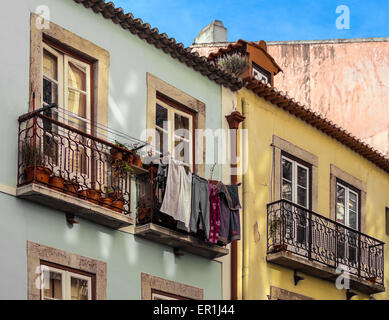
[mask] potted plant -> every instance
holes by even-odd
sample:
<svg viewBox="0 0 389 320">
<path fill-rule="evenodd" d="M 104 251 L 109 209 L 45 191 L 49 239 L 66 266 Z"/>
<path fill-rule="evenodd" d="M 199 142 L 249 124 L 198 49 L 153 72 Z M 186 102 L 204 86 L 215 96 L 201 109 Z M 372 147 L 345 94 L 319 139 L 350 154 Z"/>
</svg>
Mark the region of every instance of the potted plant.
<svg viewBox="0 0 389 320">
<path fill-rule="evenodd" d="M 100 200 L 103 204 L 103 206 L 119 213 L 123 213 L 122 212 L 124 205 L 124 198 L 122 190 L 118 187 L 110 186 L 109 187 L 105 187 L 105 196 L 100 198 Z"/>
<path fill-rule="evenodd" d="M 41 182 L 45 184 L 49 184 L 49 180 L 52 170 L 46 167 L 45 166 L 45 156 L 42 151 L 40 146 L 35 146 L 30 143 L 26 141 L 22 143 L 22 154 L 24 169 L 24 173 L 27 183 L 33 181 L 34 179 L 39 182 Z M 35 177 L 33 176 L 35 172 Z"/>
<path fill-rule="evenodd" d="M 49 180 L 50 188 L 61 191 L 64 190 L 65 180 L 63 177 L 63 172 L 61 171 L 60 170 L 59 175 L 55 175 L 51 176 Z"/>
<path fill-rule="evenodd" d="M 244 73 L 249 67 L 250 65 L 248 57 L 239 53 L 235 53 L 231 54 L 228 54 L 221 57 L 217 59 L 214 63 L 217 66 L 221 69 L 228 73 L 232 74 L 236 77 L 238 77 Z"/>
<path fill-rule="evenodd" d="M 70 195 L 77 196 L 79 187 L 79 184 L 76 177 L 74 177 L 70 180 L 68 180 L 64 181 L 64 185 L 65 193 L 69 194 Z"/>
<path fill-rule="evenodd" d="M 282 225 L 282 218 L 277 216 L 273 218 L 270 224 L 270 234 L 274 239 L 277 237 L 277 233 L 279 233 Z M 273 250 L 274 252 L 278 252 L 287 250 L 287 245 L 284 243 L 280 243 L 273 245 L 274 249 Z"/>
<path fill-rule="evenodd" d="M 110 150 L 110 152 L 113 162 L 117 161 L 118 160 L 123 160 L 123 151 L 120 150 L 116 148 L 112 147 Z M 120 141 L 115 140 L 115 145 L 123 149 L 125 149 L 127 148 L 125 144 L 118 142 Z"/>
<path fill-rule="evenodd" d="M 80 191 L 79 192 L 79 198 L 83 199 L 95 204 L 99 204 L 99 202 L 101 195 L 101 191 L 97 190 L 93 188 L 85 188 Z"/>
</svg>

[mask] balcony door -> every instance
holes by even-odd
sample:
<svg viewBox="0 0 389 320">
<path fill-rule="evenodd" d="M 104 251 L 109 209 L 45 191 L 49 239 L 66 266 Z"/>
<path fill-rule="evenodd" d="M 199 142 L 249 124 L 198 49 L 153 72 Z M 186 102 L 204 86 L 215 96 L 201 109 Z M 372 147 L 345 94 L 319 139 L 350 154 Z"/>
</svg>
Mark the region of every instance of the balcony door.
<svg viewBox="0 0 389 320">
<path fill-rule="evenodd" d="M 359 192 L 355 189 L 348 185 L 337 180 L 336 189 L 336 221 L 346 226 L 347 228 L 338 227 L 337 238 L 337 257 L 341 264 L 351 265 L 352 266 L 356 264 L 358 255 L 358 249 L 359 209 Z M 351 231 L 355 229 L 355 232 Z"/>
<path fill-rule="evenodd" d="M 91 65 L 84 61 L 57 48 L 52 47 L 45 43 L 43 45 L 43 99 L 42 104 L 45 106 L 51 103 L 58 103 L 58 111 L 49 111 L 46 115 L 50 116 L 65 124 L 75 128 L 86 134 L 92 134 L 92 113 L 91 98 L 92 94 L 91 83 Z M 61 127 L 49 125 L 45 131 L 46 139 L 50 142 L 46 148 L 45 154 L 48 156 L 55 172 L 60 170 L 64 172 L 66 177 L 70 179 L 76 177 L 80 180 L 81 184 L 87 184 L 91 181 L 92 169 L 92 151 L 90 139 L 86 139 L 83 135 L 68 130 Z"/>
<path fill-rule="evenodd" d="M 308 238 L 308 222 L 307 211 L 301 208 L 310 209 L 310 190 L 309 185 L 310 177 L 310 171 L 309 167 L 296 160 L 286 156 L 282 156 L 281 193 L 282 199 L 288 200 L 298 205 L 303 208 L 296 207 L 286 204 L 284 207 L 284 218 L 286 218 L 286 232 L 285 236 L 287 240 L 292 242 L 295 245 L 300 244 L 305 246 Z"/>
</svg>

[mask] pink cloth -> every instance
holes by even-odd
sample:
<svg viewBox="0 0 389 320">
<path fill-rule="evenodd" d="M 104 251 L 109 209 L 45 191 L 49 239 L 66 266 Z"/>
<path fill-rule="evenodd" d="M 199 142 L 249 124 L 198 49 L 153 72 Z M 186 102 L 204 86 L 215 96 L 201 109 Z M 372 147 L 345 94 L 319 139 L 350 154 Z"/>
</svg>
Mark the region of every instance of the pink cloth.
<svg viewBox="0 0 389 320">
<path fill-rule="evenodd" d="M 220 226 L 220 198 L 219 198 L 217 185 L 213 185 L 210 183 L 208 183 L 209 198 L 210 206 L 210 229 L 209 242 L 213 243 L 217 243 L 219 238 Z"/>
</svg>

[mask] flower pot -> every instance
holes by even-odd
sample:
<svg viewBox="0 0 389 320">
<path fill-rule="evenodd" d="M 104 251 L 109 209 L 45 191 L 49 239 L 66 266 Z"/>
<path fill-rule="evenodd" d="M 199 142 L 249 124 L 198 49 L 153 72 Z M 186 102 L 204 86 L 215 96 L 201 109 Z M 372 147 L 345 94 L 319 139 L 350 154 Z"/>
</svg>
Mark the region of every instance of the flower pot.
<svg viewBox="0 0 389 320">
<path fill-rule="evenodd" d="M 99 200 L 101 195 L 101 192 L 97 190 L 93 189 L 88 189 L 87 191 L 88 201 L 95 204 L 99 204 Z"/>
<path fill-rule="evenodd" d="M 118 199 L 117 200 L 113 200 L 112 204 L 112 208 L 111 209 L 116 212 L 121 213 L 122 213 L 124 204 L 124 200 Z"/>
<path fill-rule="evenodd" d="M 56 176 L 51 176 L 49 180 L 50 188 L 60 191 L 62 191 L 64 188 L 64 182 L 65 184 L 64 178 Z"/>
<path fill-rule="evenodd" d="M 274 245 L 274 250 L 272 251 L 277 252 L 286 251 L 287 249 L 287 245 L 285 244 L 277 244 L 279 245 Z"/>
<path fill-rule="evenodd" d="M 138 167 L 142 167 L 143 164 L 142 161 L 141 157 L 139 155 L 135 155 L 134 158 L 134 165 Z"/>
<path fill-rule="evenodd" d="M 49 183 L 50 176 L 52 172 L 50 169 L 42 166 L 37 166 L 36 169 L 36 175 L 35 180 L 42 183 L 47 184 Z M 34 167 L 29 167 L 25 169 L 25 173 L 27 181 L 28 182 L 26 183 L 31 182 L 34 180 Z"/>
<path fill-rule="evenodd" d="M 376 277 L 371 277 L 366 279 L 373 284 L 375 284 L 377 279 Z"/>
<path fill-rule="evenodd" d="M 138 208 L 137 213 L 139 223 L 140 222 L 142 222 L 146 220 L 147 215 L 148 211 L 147 208 Z"/>
<path fill-rule="evenodd" d="M 132 153 L 128 153 L 124 155 L 123 160 L 129 164 L 130 166 L 133 165 L 134 159 L 134 157 Z"/>
<path fill-rule="evenodd" d="M 111 156 L 113 161 L 122 160 L 123 158 L 123 152 L 120 151 L 114 148 L 111 148 L 110 151 Z"/>
<path fill-rule="evenodd" d="M 107 197 L 105 198 L 100 198 L 100 202 L 102 203 L 101 205 L 106 208 L 111 209 L 112 209 L 111 204 L 112 206 L 112 202 L 113 200 L 111 198 Z"/>
<path fill-rule="evenodd" d="M 77 196 L 78 195 L 78 191 L 79 187 L 78 183 L 70 181 L 65 181 L 64 184 L 65 193 L 73 196 Z"/>
</svg>

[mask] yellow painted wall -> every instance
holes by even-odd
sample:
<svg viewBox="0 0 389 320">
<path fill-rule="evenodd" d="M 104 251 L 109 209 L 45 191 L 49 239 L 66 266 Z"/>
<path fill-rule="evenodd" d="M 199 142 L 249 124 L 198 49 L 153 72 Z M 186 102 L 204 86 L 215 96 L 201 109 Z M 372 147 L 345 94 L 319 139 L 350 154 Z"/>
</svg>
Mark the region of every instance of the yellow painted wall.
<svg viewBox="0 0 389 320">
<path fill-rule="evenodd" d="M 239 93 L 238 104 L 241 109 L 241 99 L 245 101 L 244 115 L 246 119 L 243 127 L 248 130 L 247 145 L 243 146 L 243 150 L 247 149 L 248 163 L 248 170 L 244 176 L 243 207 L 242 215 L 244 232 L 243 240 L 239 242 L 239 297 L 243 299 L 267 299 L 270 292 L 270 285 L 317 299 L 338 299 L 345 300 L 345 290 L 337 290 L 334 283 L 302 274 L 305 279 L 294 286 L 293 277 L 293 270 L 266 262 L 266 247 L 267 243 L 266 234 L 266 206 L 271 200 L 272 136 L 276 135 L 317 156 L 319 160 L 318 169 L 318 213 L 328 217 L 330 213 L 330 165 L 331 163 L 367 184 L 366 202 L 366 234 L 387 243 L 389 239 L 385 231 L 385 207 L 389 207 L 389 175 L 369 161 L 345 146 L 287 112 L 257 96 L 253 92 L 243 88 Z M 373 296 L 377 299 L 389 299 L 388 291 Z M 242 281 L 242 252 L 243 246 L 245 263 L 244 277 Z M 385 287 L 388 288 L 388 268 L 385 272 Z M 369 296 L 360 294 L 352 299 L 365 299 Z M 389 266 L 389 255 L 385 253 L 385 265 Z M 258 222 L 259 235 L 255 227 Z M 244 280 L 244 289 L 241 288 Z"/>
</svg>

